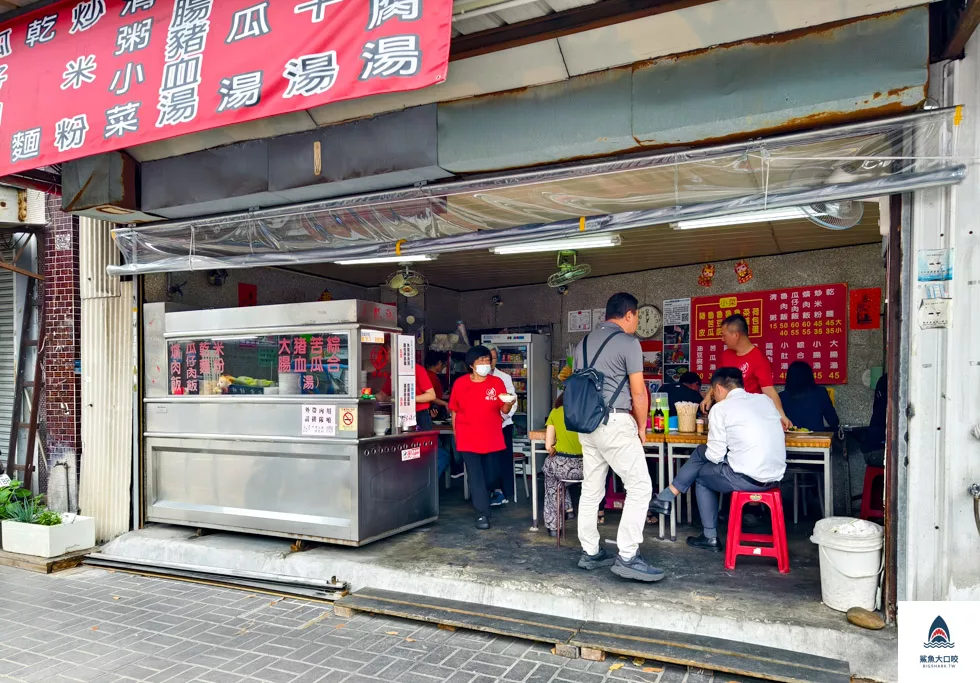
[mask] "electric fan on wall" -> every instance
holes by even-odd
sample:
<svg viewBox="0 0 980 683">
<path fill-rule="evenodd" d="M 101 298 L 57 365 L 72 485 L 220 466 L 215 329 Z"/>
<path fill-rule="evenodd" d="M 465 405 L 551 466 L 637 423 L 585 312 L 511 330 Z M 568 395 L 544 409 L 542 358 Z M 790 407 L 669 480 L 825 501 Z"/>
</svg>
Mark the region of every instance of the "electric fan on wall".
<svg viewBox="0 0 980 683">
<path fill-rule="evenodd" d="M 414 298 L 423 292 L 427 286 L 427 282 L 423 275 L 417 271 L 411 270 L 408 266 L 404 266 L 389 276 L 386 280 L 384 286 L 397 292 L 407 298 Z"/>
<path fill-rule="evenodd" d="M 591 271 L 591 267 L 587 264 L 577 264 L 577 256 L 575 251 L 560 251 L 557 260 L 558 271 L 549 276 L 547 283 L 550 288 L 560 288 L 587 276 Z"/>
</svg>

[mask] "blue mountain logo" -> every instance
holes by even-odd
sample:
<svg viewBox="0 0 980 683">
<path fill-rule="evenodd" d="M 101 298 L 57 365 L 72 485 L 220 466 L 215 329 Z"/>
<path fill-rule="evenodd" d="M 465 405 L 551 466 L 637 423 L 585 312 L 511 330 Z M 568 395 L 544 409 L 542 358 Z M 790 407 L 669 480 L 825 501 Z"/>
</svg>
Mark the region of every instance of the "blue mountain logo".
<svg viewBox="0 0 980 683">
<path fill-rule="evenodd" d="M 941 616 L 937 616 L 930 627 L 927 641 L 923 645 L 927 648 L 953 648 L 954 644 L 951 639 L 950 631 L 948 626 Z"/>
</svg>

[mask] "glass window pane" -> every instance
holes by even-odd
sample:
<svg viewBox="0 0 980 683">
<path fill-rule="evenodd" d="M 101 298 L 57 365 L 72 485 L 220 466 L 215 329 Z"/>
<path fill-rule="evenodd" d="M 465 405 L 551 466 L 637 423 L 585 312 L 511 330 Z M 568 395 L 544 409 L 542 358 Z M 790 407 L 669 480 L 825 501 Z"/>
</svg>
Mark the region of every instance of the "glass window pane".
<svg viewBox="0 0 980 683">
<path fill-rule="evenodd" d="M 170 376 L 169 395 L 348 395 L 350 391 L 349 362 L 349 336 L 347 332 L 314 332 L 308 333 L 258 336 L 230 339 L 225 338 L 178 340 L 169 342 Z"/>
</svg>

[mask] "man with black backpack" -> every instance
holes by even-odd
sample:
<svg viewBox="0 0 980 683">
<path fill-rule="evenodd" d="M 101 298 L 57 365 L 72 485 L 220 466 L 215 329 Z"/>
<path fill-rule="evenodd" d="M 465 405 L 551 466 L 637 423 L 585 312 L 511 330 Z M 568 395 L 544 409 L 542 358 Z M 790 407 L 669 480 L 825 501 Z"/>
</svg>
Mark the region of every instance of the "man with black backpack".
<svg viewBox="0 0 980 683">
<path fill-rule="evenodd" d="M 574 356 L 575 373 L 565 382 L 564 405 L 567 430 L 578 432 L 583 451 L 583 480 L 578 519 L 578 535 L 584 551 L 577 566 L 589 570 L 606 567 L 619 576 L 641 581 L 660 581 L 665 573 L 644 561 L 639 552 L 652 486 L 646 463 L 643 443 L 650 396 L 643 378 L 643 364 L 640 343 L 634 335 L 638 322 L 638 299 L 627 293 L 617 293 L 610 298 L 606 307 L 606 321 L 601 323 L 576 348 Z M 617 536 L 618 554 L 615 558 L 602 547 L 597 520 L 599 506 L 605 494 L 605 484 L 609 467 L 621 478 L 626 488 L 626 497 Z"/>
</svg>

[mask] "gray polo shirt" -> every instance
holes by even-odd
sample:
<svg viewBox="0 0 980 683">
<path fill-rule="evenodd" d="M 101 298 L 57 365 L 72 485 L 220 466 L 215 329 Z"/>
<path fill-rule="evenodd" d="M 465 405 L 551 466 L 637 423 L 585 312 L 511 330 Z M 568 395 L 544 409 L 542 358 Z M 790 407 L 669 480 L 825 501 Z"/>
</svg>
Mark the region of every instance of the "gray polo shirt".
<svg viewBox="0 0 980 683">
<path fill-rule="evenodd" d="M 624 378 L 633 373 L 641 373 L 643 369 L 642 351 L 639 340 L 633 335 L 622 333 L 609 342 L 593 366 L 604 375 L 604 399 L 610 408 L 630 410 L 632 406 L 632 399 L 628 381 L 614 402 L 610 404 L 611 397 Z M 593 359 L 603 342 L 613 333 L 622 330 L 617 324 L 610 322 L 601 322 L 596 329 L 587 336 L 589 361 Z M 584 365 L 582 357 L 583 345 L 580 341 L 574 352 L 574 370 L 582 369 Z"/>
</svg>

